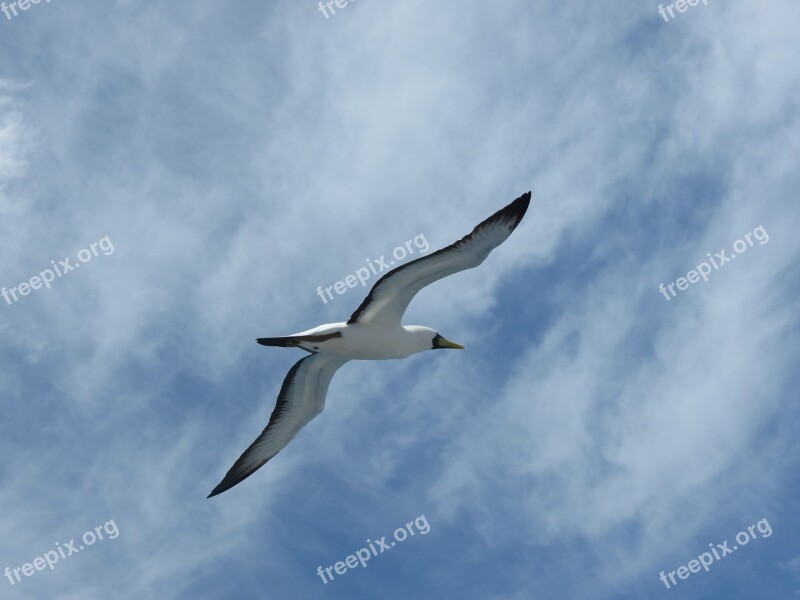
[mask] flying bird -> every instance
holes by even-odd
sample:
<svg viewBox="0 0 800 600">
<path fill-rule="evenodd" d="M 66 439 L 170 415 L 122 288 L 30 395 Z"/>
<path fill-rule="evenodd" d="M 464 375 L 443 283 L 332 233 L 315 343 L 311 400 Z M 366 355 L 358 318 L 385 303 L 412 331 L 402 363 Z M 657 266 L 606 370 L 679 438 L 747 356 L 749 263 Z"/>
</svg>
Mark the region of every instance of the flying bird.
<svg viewBox="0 0 800 600">
<path fill-rule="evenodd" d="M 431 328 L 419 326 L 403 326 L 400 321 L 411 300 L 424 287 L 447 276 L 479 266 L 495 248 L 504 242 L 521 221 L 529 206 L 531 193 L 527 192 L 476 226 L 471 233 L 449 246 L 393 269 L 377 281 L 361 304 L 346 323 L 326 324 L 285 337 L 258 338 L 257 343 L 267 346 L 296 347 L 311 353 L 292 366 L 284 380 L 268 424 L 260 435 L 238 459 L 208 497 L 213 497 L 233 487 L 254 473 L 289 443 L 299 431 L 323 410 L 328 387 L 335 372 L 350 360 L 402 359 L 419 352 L 435 349 L 465 349 L 460 345 L 448 340 Z"/>
</svg>

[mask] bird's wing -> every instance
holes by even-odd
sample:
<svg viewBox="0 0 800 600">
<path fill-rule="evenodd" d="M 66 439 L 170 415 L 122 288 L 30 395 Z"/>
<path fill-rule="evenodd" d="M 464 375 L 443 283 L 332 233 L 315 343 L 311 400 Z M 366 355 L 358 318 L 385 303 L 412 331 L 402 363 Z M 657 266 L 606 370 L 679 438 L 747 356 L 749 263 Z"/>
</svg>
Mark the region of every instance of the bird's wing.
<svg viewBox="0 0 800 600">
<path fill-rule="evenodd" d="M 527 192 L 499 211 L 476 226 L 471 233 L 449 246 L 396 268 L 379 279 L 347 323 L 383 322 L 398 325 L 406 309 L 413 298 L 422 288 L 438 280 L 458 272 L 479 266 L 492 250 L 504 242 L 522 219 L 530 203 L 531 193 Z"/>
<path fill-rule="evenodd" d="M 284 380 L 274 409 L 268 424 L 261 434 L 239 458 L 208 497 L 213 497 L 233 487 L 252 474 L 273 457 L 290 442 L 301 429 L 323 410 L 328 387 L 336 370 L 348 361 L 320 353 L 315 353 L 303 358 L 293 365 Z"/>
</svg>

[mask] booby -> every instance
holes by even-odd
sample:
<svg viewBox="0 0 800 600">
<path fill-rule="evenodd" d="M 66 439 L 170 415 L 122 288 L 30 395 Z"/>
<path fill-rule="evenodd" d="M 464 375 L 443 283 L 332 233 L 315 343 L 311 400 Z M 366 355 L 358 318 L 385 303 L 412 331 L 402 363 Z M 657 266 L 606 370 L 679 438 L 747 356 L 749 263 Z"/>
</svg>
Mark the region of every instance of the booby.
<svg viewBox="0 0 800 600">
<path fill-rule="evenodd" d="M 285 337 L 258 338 L 257 343 L 267 346 L 296 347 L 311 353 L 293 365 L 284 379 L 277 401 L 266 428 L 238 459 L 208 497 L 213 497 L 233 487 L 254 473 L 289 443 L 299 431 L 323 410 L 328 387 L 335 372 L 349 360 L 371 360 L 402 359 L 419 352 L 435 349 L 465 349 L 460 345 L 448 340 L 431 328 L 419 326 L 402 326 L 401 320 L 406 309 L 413 298 L 422 288 L 452 274 L 479 266 L 495 248 L 504 242 L 521 221 L 529 206 L 532 192 L 527 192 L 476 226 L 471 233 L 447 247 L 393 269 L 377 281 L 361 304 L 346 323 L 326 324 Z"/>
</svg>

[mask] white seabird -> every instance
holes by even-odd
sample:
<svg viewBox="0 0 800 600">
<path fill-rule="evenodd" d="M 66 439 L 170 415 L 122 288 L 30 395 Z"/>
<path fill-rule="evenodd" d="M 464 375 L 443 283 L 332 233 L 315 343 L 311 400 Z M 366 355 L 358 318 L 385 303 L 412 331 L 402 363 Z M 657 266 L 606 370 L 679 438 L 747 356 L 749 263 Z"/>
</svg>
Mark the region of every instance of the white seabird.
<svg viewBox="0 0 800 600">
<path fill-rule="evenodd" d="M 239 458 L 208 497 L 213 497 L 233 487 L 252 474 L 272 458 L 291 441 L 300 430 L 323 410 L 328 387 L 336 370 L 350 360 L 370 360 L 401 359 L 422 351 L 442 348 L 461 349 L 465 347 L 446 339 L 434 330 L 427 327 L 401 325 L 402 316 L 414 296 L 424 287 L 440 279 L 461 271 L 479 266 L 495 248 L 505 241 L 523 218 L 530 203 L 531 193 L 527 192 L 475 227 L 471 233 L 447 247 L 393 269 L 378 280 L 362 303 L 347 322 L 327 324 L 289 336 L 257 339 L 258 343 L 267 346 L 298 347 L 311 353 L 293 365 L 284 380 L 268 424 L 261 434 Z"/>
</svg>

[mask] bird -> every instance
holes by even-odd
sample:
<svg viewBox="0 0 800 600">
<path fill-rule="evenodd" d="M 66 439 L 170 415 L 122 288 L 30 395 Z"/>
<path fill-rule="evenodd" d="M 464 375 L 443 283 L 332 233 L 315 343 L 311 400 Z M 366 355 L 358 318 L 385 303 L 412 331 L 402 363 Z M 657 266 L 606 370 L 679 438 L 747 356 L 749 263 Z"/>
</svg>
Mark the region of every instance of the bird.
<svg viewBox="0 0 800 600">
<path fill-rule="evenodd" d="M 433 329 L 420 326 L 403 326 L 401 322 L 404 312 L 416 294 L 425 287 L 443 278 L 481 265 L 495 247 L 503 243 L 520 223 L 530 204 L 531 194 L 530 190 L 477 225 L 469 234 L 448 246 L 393 269 L 379 279 L 347 322 L 326 324 L 287 336 L 256 339 L 263 346 L 299 348 L 309 353 L 293 365 L 284 379 L 274 408 L 266 427 L 257 438 L 240 456 L 207 498 L 213 497 L 230 489 L 254 473 L 286 446 L 304 426 L 322 412 L 328 388 L 336 371 L 350 360 L 376 360 L 401 359 L 423 351 L 439 349 L 466 349 L 461 345 L 450 341 Z"/>
</svg>

